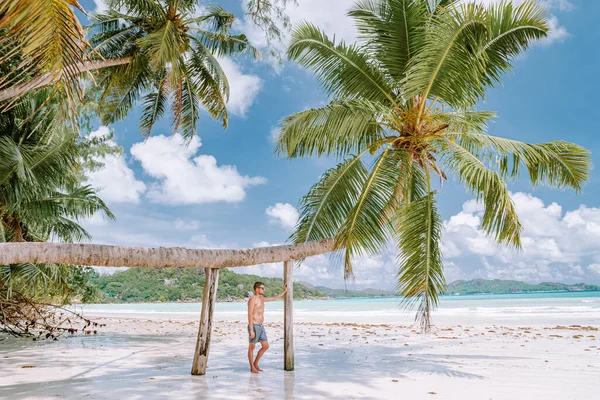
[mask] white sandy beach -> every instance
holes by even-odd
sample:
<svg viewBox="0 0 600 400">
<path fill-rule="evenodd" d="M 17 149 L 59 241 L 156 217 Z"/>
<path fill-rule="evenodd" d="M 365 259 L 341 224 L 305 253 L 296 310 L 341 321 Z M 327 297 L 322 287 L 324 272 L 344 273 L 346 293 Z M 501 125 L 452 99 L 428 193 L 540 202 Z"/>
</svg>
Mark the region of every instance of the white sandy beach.
<svg viewBox="0 0 600 400">
<path fill-rule="evenodd" d="M 193 317 L 172 319 L 168 316 L 141 316 L 137 318 L 104 315 L 97 321 L 108 324 L 95 335 L 76 336 L 53 341 L 32 342 L 11 338 L 0 341 L 0 398 L 15 399 L 65 398 L 120 399 L 176 398 L 181 399 L 484 399 L 597 399 L 600 388 L 600 334 L 597 326 L 529 326 L 523 321 L 509 325 L 440 325 L 425 337 L 407 325 L 300 322 L 295 323 L 295 372 L 283 372 L 283 324 L 279 322 L 266 323 L 271 348 L 260 363 L 265 372 L 258 375 L 250 374 L 246 359 L 247 339 L 245 323 L 239 320 L 219 320 L 218 314 L 212 338 L 207 375 L 191 377 L 190 372 L 197 331 L 197 320 Z"/>
</svg>

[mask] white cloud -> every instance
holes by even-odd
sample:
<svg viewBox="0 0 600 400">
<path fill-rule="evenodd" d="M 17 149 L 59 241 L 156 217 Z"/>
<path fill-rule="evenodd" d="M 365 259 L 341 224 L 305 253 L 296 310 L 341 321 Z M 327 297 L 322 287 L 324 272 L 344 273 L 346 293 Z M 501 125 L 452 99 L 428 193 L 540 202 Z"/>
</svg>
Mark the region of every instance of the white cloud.
<svg viewBox="0 0 600 400">
<path fill-rule="evenodd" d="M 252 186 L 266 183 L 266 179 L 262 177 L 251 177 L 240 175 L 235 166 L 227 165 L 218 166 L 215 157 L 208 155 L 195 155 L 201 145 L 200 140 L 195 136 L 188 145 L 180 135 L 170 137 L 160 136 L 151 137 L 146 141 L 132 145 L 131 152 L 134 158 L 140 162 L 145 172 L 159 181 L 151 184 L 146 196 L 154 202 L 166 204 L 198 204 L 214 202 L 241 202 L 245 197 L 247 188 Z"/>
<path fill-rule="evenodd" d="M 560 25 L 557 17 L 553 15 L 550 15 L 548 21 L 549 27 L 549 31 L 547 37 L 540 42 L 544 45 L 549 45 L 563 40 L 569 36 L 567 29 L 563 26 Z"/>
<path fill-rule="evenodd" d="M 378 288 L 393 291 L 396 285 L 397 264 L 395 260 L 396 256 L 393 251 L 387 250 L 381 254 L 373 256 L 356 257 L 352 258 L 354 273 L 354 278 L 344 283 L 342 265 L 339 257 L 335 257 L 330 254 L 323 254 L 306 258 L 303 262 L 294 264 L 294 280 L 309 283 L 316 286 L 324 286 L 334 288 L 348 287 L 349 289 Z M 283 277 L 283 262 L 276 263 L 262 264 L 231 269 L 236 273 L 253 274 L 266 277 Z M 254 243 L 253 247 L 264 247 L 281 245 L 281 243 L 271 243 L 263 241 Z"/>
<path fill-rule="evenodd" d="M 219 62 L 228 80 L 230 88 L 230 96 L 227 105 L 228 111 L 237 116 L 245 117 L 246 113 L 255 100 L 262 86 L 262 80 L 256 75 L 249 75 L 243 73 L 240 66 L 231 60 L 226 58 L 219 58 Z"/>
<path fill-rule="evenodd" d="M 560 11 L 569 12 L 567 11 L 572 11 L 575 7 L 575 5 L 569 0 L 540 0 L 541 3 L 548 9 L 557 9 Z"/>
<path fill-rule="evenodd" d="M 270 143 L 275 144 L 277 144 L 279 136 L 279 131 L 278 127 L 274 127 L 270 130 L 268 138 Z"/>
<path fill-rule="evenodd" d="M 600 260 L 600 248 L 596 245 L 600 240 L 600 208 L 590 208 L 582 205 L 577 209 L 564 213 L 562 207 L 554 202 L 547 205 L 540 199 L 530 194 L 522 193 L 514 193 L 512 198 L 524 229 L 521 236 L 523 249 L 519 251 L 498 245 L 482 232 L 480 219 L 481 209 L 475 207 L 473 202 L 465 202 L 462 211 L 444 222 L 443 244 L 442 249 L 446 262 L 452 260 L 453 264 L 459 266 L 460 273 L 454 273 L 464 279 L 471 279 L 476 277 L 526 280 L 532 282 L 538 282 L 542 280 L 567 281 L 598 281 L 597 277 L 590 273 L 595 271 L 594 260 Z M 586 269 L 580 267 L 582 265 L 590 264 Z"/>
<path fill-rule="evenodd" d="M 589 270 L 593 273 L 598 274 L 596 275 L 600 276 L 600 264 L 591 264 L 586 268 Z"/>
<path fill-rule="evenodd" d="M 95 4 L 95 8 L 94 12 L 97 13 L 103 13 L 109 8 L 104 0 L 93 0 L 94 4 Z"/>
<path fill-rule="evenodd" d="M 187 231 L 191 231 L 199 229 L 200 225 L 200 222 L 196 220 L 182 220 L 184 219 L 177 218 L 174 223 L 174 225 L 175 229 L 180 230 Z"/>
<path fill-rule="evenodd" d="M 289 203 L 277 203 L 273 206 L 269 206 L 266 210 L 266 213 L 269 217 L 270 222 L 278 224 L 285 229 L 290 230 L 294 228 L 297 222 L 299 217 L 297 209 Z"/>
<path fill-rule="evenodd" d="M 353 20 L 346 15 L 348 10 L 356 2 L 353 0 L 298 0 L 297 6 L 289 2 L 285 9 L 286 14 L 289 16 L 292 27 L 300 22 L 308 21 L 322 29 L 332 38 L 335 34 L 336 40 L 342 39 L 348 42 L 354 42 L 357 37 L 357 32 Z M 252 19 L 247 16 L 240 21 L 236 21 L 235 27 L 245 33 L 252 44 L 255 46 L 263 49 L 267 47 L 267 43 L 264 31 L 253 23 Z M 284 53 L 291 34 L 282 28 L 283 35 L 282 42 L 278 44 L 273 43 L 274 46 Z M 247 2 L 242 0 L 242 7 Z"/>
<path fill-rule="evenodd" d="M 109 223 L 109 221 L 103 214 L 99 213 L 95 213 L 90 217 L 81 222 L 88 226 L 101 227 L 107 226 Z"/>
<path fill-rule="evenodd" d="M 123 155 L 108 155 L 98 160 L 104 163 L 104 167 L 88 174 L 88 184 L 100 189 L 99 196 L 108 203 L 139 203 L 141 194 L 145 192 L 146 186 L 143 182 L 136 179 L 133 171 L 127 165 Z M 110 132 L 107 126 L 102 126 L 90 134 L 90 136 L 106 135 Z"/>
</svg>

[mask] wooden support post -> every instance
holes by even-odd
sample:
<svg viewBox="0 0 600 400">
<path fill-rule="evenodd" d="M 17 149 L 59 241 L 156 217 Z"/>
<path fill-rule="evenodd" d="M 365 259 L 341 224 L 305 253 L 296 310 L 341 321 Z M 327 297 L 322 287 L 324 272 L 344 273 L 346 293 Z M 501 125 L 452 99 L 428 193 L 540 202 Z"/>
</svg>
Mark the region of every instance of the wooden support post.
<svg viewBox="0 0 600 400">
<path fill-rule="evenodd" d="M 202 304 L 202 308 L 199 326 L 199 330 L 191 373 L 193 375 L 204 375 L 206 372 L 213 318 L 214 305 L 216 301 L 216 297 L 218 284 L 219 268 L 205 268 L 205 280 Z"/>
<path fill-rule="evenodd" d="M 284 261 L 284 284 L 287 284 L 287 291 L 284 297 L 284 370 L 289 371 L 294 371 L 294 357 L 293 334 L 293 261 Z"/>
</svg>

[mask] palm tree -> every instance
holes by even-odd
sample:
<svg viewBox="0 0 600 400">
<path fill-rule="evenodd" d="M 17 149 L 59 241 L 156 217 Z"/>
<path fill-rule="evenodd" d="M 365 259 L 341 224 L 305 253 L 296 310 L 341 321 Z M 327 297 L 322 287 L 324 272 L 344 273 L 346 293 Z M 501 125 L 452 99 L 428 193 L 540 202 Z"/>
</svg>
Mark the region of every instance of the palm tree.
<svg viewBox="0 0 600 400">
<path fill-rule="evenodd" d="M 91 48 L 86 38 L 86 34 L 73 9 L 77 9 L 85 14 L 84 10 L 76 0 L 35 1 L 29 0 L 8 0 L 0 2 L 0 64 L 5 64 L 10 61 L 17 61 L 12 70 L 0 77 L 0 100 L 4 100 L 26 92 L 36 86 L 31 84 L 46 85 L 53 81 L 57 82 L 56 91 L 64 94 L 72 100 L 80 93 L 76 83 L 81 71 L 80 65 L 91 60 L 88 53 Z"/>
<path fill-rule="evenodd" d="M 149 135 L 154 122 L 164 113 L 166 103 L 171 96 L 174 132 L 181 127 L 182 135 L 189 138 L 195 133 L 200 104 L 226 128 L 228 121 L 226 107 L 229 94 L 228 81 L 216 57 L 238 55 L 250 49 L 256 57 L 261 54 L 250 46 L 245 35 L 232 35 L 230 29 L 235 17 L 218 6 L 212 6 L 201 17 L 194 17 L 196 0 L 171 0 L 163 2 L 155 0 L 141 2 L 132 0 L 109 1 L 112 10 L 92 17 L 91 29 L 97 33 L 90 39 L 95 50 L 107 60 L 131 59 L 129 63 L 100 71 L 99 86 L 103 89 L 99 104 L 105 124 L 124 117 L 140 95 L 145 94 L 140 127 L 143 135 Z"/>
<path fill-rule="evenodd" d="M 78 220 L 88 218 L 97 213 L 102 213 L 109 218 L 115 218 L 91 186 L 81 184 L 83 164 L 88 155 L 94 153 L 89 143 L 80 138 L 77 130 L 63 122 L 60 104 L 48 103 L 49 89 L 34 96 L 30 96 L 0 116 L 0 242 L 78 242 L 91 236 L 78 224 Z M 8 295 L 13 288 L 23 295 L 34 296 L 49 292 L 66 294 L 69 279 L 73 272 L 68 266 L 45 263 L 36 265 L 26 262 L 0 265 L 0 286 L 8 287 Z M 103 145 L 96 139 L 92 145 Z"/>
<path fill-rule="evenodd" d="M 143 109 L 140 127 L 143 134 L 148 136 L 155 121 L 164 113 L 166 104 L 171 97 L 173 120 L 173 132 L 181 128 L 182 136 L 190 138 L 195 132 L 201 105 L 226 128 L 228 120 L 226 106 L 229 94 L 228 81 L 218 62 L 218 57 L 239 55 L 249 50 L 257 57 L 261 54 L 250 46 L 245 35 L 235 35 L 230 32 L 235 17 L 219 6 L 210 6 L 202 16 L 194 16 L 197 0 L 108 0 L 109 11 L 91 16 L 92 23 L 89 28 L 92 33 L 90 40 L 92 51 L 84 54 L 86 58 L 51 71 L 14 87 L 0 91 L 0 100 L 10 99 L 55 81 L 58 75 L 79 77 L 82 72 L 99 71 L 97 82 L 101 90 L 99 102 L 103 123 L 109 123 L 123 118 L 140 97 L 144 94 Z M 5 39 L 18 49 L 18 35 L 9 35 Z"/>
<path fill-rule="evenodd" d="M 533 186 L 541 184 L 580 191 L 590 172 L 589 152 L 576 145 L 562 141 L 534 144 L 488 135 L 485 128 L 493 113 L 475 109 L 489 87 L 493 87 L 511 67 L 511 61 L 533 42 L 546 36 L 548 28 L 544 10 L 532 0 L 518 6 L 505 2 L 486 7 L 449 0 L 432 2 L 425 0 L 359 0 L 348 14 L 354 18 L 360 34 L 359 44 L 336 43 L 313 25 L 306 23 L 295 28 L 288 52 L 290 58 L 313 72 L 332 100 L 324 107 L 302 111 L 284 118 L 279 131 L 278 151 L 287 157 L 336 156 L 345 160 L 326 172 L 301 201 L 301 217 L 291 239 L 295 243 L 334 237 L 336 248 L 344 251 L 344 277 L 351 277 L 353 257 L 379 252 L 392 242 L 398 250 L 398 290 L 406 306 L 418 305 L 417 320 L 425 330 L 430 326 L 430 312 L 437 304 L 445 285 L 440 247 L 442 221 L 437 208 L 434 174 L 442 181 L 451 177 L 460 183 L 485 206 L 481 228 L 501 244 L 521 249 L 521 226 L 505 181 L 517 178 L 525 167 Z"/>
</svg>

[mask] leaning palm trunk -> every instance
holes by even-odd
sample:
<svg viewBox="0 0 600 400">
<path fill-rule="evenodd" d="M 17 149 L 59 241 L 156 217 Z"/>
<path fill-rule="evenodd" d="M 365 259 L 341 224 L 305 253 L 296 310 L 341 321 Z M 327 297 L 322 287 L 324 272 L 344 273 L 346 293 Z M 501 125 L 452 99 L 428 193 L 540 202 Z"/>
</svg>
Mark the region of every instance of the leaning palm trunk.
<svg viewBox="0 0 600 400">
<path fill-rule="evenodd" d="M 307 257 L 335 251 L 334 239 L 326 239 L 291 245 L 286 245 L 244 249 L 226 250 L 171 248 L 151 248 L 82 244 L 42 243 L 35 242 L 15 243 L 0 243 L 0 265 L 5 265 L 29 262 L 34 263 L 45 263 L 70 264 L 92 266 L 121 266 L 154 268 L 171 267 L 193 267 L 216 268 L 245 266 L 302 259 Z"/>
<path fill-rule="evenodd" d="M 76 64 L 75 66 L 66 68 L 59 72 L 51 72 L 44 74 L 24 83 L 14 86 L 4 90 L 0 91 L 0 101 L 6 100 L 19 97 L 30 91 L 49 85 L 60 80 L 66 72 L 75 70 L 81 74 L 109 67 L 131 63 L 132 59 L 130 56 L 118 59 L 109 59 L 92 61 Z"/>
</svg>

